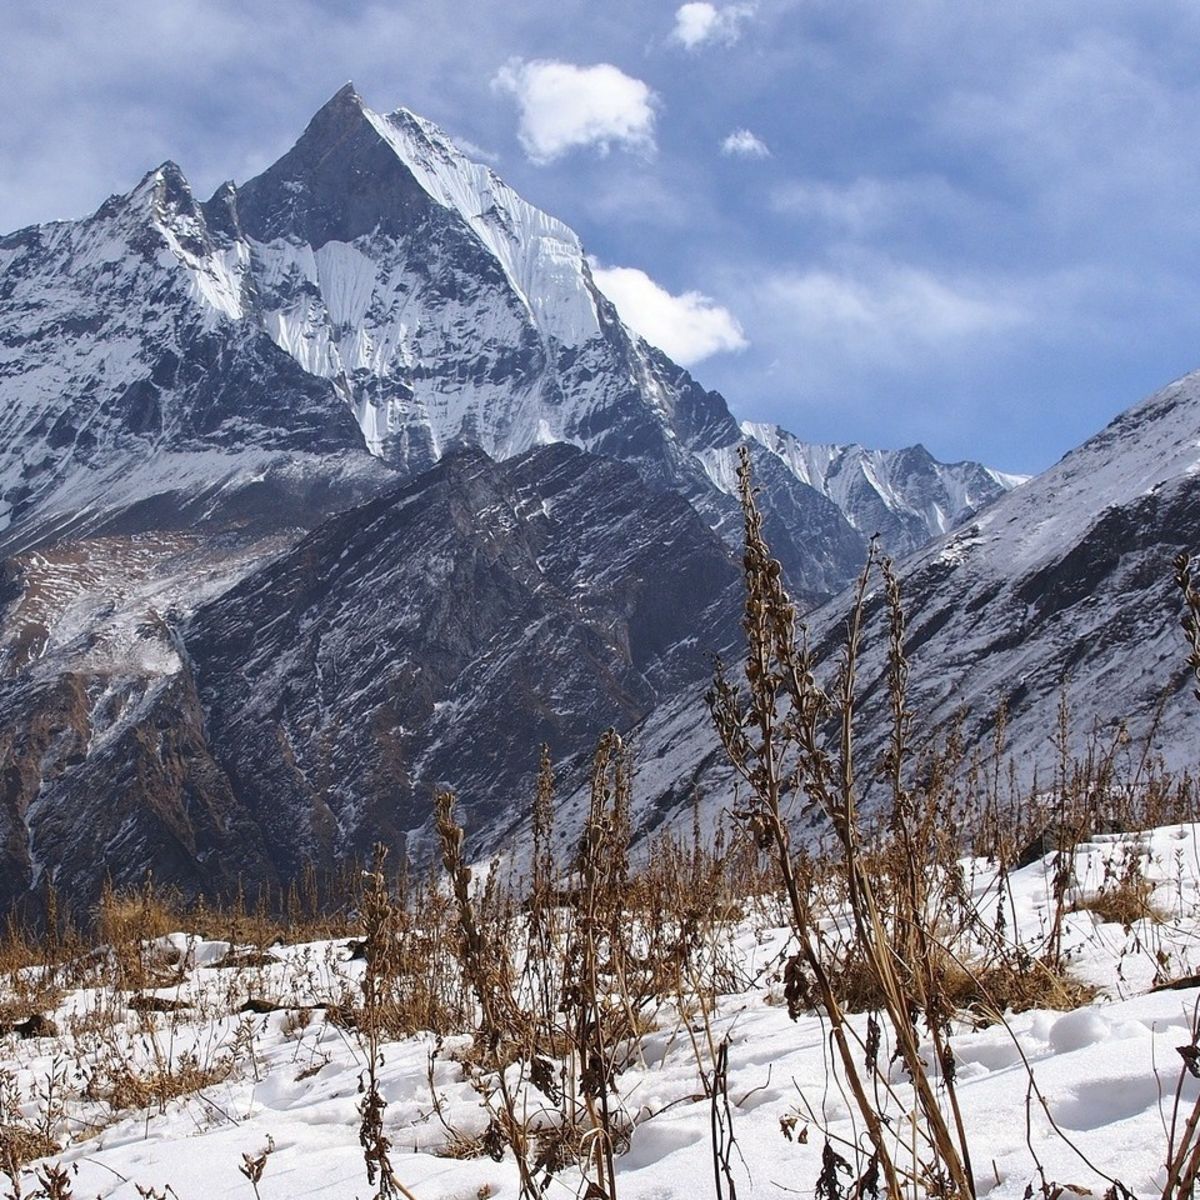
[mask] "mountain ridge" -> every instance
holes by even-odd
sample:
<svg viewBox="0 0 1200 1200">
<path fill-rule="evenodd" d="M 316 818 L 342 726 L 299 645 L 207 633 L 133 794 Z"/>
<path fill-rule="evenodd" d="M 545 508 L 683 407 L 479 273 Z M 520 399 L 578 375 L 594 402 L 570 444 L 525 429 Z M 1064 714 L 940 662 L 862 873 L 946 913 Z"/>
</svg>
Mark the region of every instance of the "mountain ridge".
<svg viewBox="0 0 1200 1200">
<path fill-rule="evenodd" d="M 35 894 L 49 872 L 80 906 L 93 902 L 107 873 L 119 885 L 134 885 L 145 870 L 189 893 L 272 886 L 295 877 L 308 861 L 325 870 L 382 840 L 422 861 L 430 855 L 431 795 L 442 786 L 459 790 L 476 822 L 501 822 L 531 793 L 541 743 L 565 760 L 610 725 L 627 728 L 707 669 L 710 655 L 731 645 L 736 623 L 736 563 L 720 541 L 681 497 L 649 489 L 630 467 L 558 444 L 498 463 L 472 448 L 455 451 L 424 475 L 331 519 L 264 562 L 182 605 L 179 588 L 165 595 L 116 587 L 128 628 L 106 639 L 103 623 L 86 613 L 73 636 L 0 677 L 0 909 Z M 5 659 L 38 621 L 5 623 Z M 132 581 L 136 546 L 114 538 Z M 54 587 L 43 564 L 42 590 Z M 60 573 L 81 566 L 60 560 Z"/>
<path fill-rule="evenodd" d="M 1191 772 L 1200 748 L 1200 721 L 1180 623 L 1182 603 L 1172 576 L 1177 554 L 1195 552 L 1200 519 L 1200 372 L 1196 370 L 1135 404 L 1041 475 L 990 504 L 961 528 L 949 532 L 894 564 L 905 614 L 911 744 L 928 750 L 954 736 L 961 777 L 1000 748 L 997 777 L 1020 788 L 1054 786 L 1065 757 L 1112 762 L 1127 779 L 1148 779 L 1154 767 Z M 699 682 L 670 698 L 632 732 L 643 752 L 643 807 L 657 822 L 691 820 L 684 802 L 689 791 L 704 795 L 706 824 L 732 802 L 735 780 L 701 712 L 706 684 Z M 887 750 L 892 728 L 888 681 L 889 614 L 877 578 L 865 593 L 856 679 L 860 799 L 869 806 L 887 802 L 876 768 Z M 852 587 L 806 616 L 807 638 L 819 680 L 829 687 L 839 667 L 855 593 Z M 587 799 L 583 789 L 572 794 L 563 810 L 578 824 Z"/>
<path fill-rule="evenodd" d="M 145 472 L 147 494 L 160 483 L 148 454 L 213 452 L 209 483 L 231 493 L 263 466 L 252 457 L 266 450 L 295 454 L 370 451 L 381 485 L 390 471 L 409 477 L 429 467 L 452 445 L 473 444 L 499 459 L 554 440 L 632 462 L 652 484 L 684 494 L 731 543 L 738 527 L 727 464 L 746 436 L 722 399 L 626 328 L 595 284 L 581 242 L 567 226 L 524 201 L 488 167 L 470 161 L 439 128 L 404 109 L 381 117 L 348 84 L 318 111 L 293 149 L 241 187 L 223 183 L 208 201 L 197 201 L 181 169 L 169 162 L 151 172 L 125 197 L 110 197 L 90 219 L 27 229 L 0 240 L 0 315 L 13 351 L 0 359 L 0 401 L 14 401 L 4 428 L 22 457 L 0 455 L 0 527 L 23 523 L 33 534 L 0 533 L 0 548 L 34 544 L 39 516 L 50 533 L 72 510 L 105 504 L 104 483 L 73 467 L 119 456 L 122 480 Z M 861 520 L 751 438 L 777 543 L 800 592 L 828 595 L 849 578 L 866 551 Z M 972 499 L 983 503 L 1011 482 L 994 474 Z M 933 509 L 927 496 L 908 505 L 908 527 Z M 207 391 L 187 371 L 199 361 L 213 378 Z M 75 330 L 70 356 L 54 343 Z M 133 296 L 151 301 L 132 313 Z"/>
</svg>

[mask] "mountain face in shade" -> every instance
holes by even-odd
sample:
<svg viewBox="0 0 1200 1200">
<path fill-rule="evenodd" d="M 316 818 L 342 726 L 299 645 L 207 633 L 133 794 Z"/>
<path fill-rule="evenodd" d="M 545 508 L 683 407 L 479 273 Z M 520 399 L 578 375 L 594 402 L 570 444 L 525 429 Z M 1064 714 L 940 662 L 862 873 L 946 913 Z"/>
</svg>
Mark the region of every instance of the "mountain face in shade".
<svg viewBox="0 0 1200 1200">
<path fill-rule="evenodd" d="M 179 168 L 169 162 L 85 220 L 28 228 L 0 241 L 0 551 L 25 549 L 70 534 L 250 521 L 306 525 L 396 479 L 413 477 L 462 444 L 501 460 L 545 443 L 568 443 L 633 464 L 651 486 L 680 493 L 728 540 L 737 537 L 731 471 L 742 443 L 754 453 L 777 546 L 800 593 L 831 594 L 854 573 L 872 532 L 897 536 L 899 550 L 960 520 L 1014 481 L 969 463 L 911 472 L 908 451 L 841 457 L 837 486 L 824 486 L 831 468 L 812 468 L 832 448 L 806 447 L 785 433 L 741 430 L 723 400 L 624 327 L 596 285 L 577 235 L 512 192 L 489 168 L 470 162 L 437 127 L 404 109 L 385 117 L 370 111 L 348 84 L 319 111 L 293 149 L 260 176 L 199 203 Z"/>
<path fill-rule="evenodd" d="M 476 450 L 455 453 L 413 483 L 340 515 L 187 617 L 147 616 L 122 643 L 98 645 L 90 633 L 0 681 L 0 752 L 6 765 L 0 808 L 0 908 L 24 896 L 47 868 L 76 901 L 93 898 L 107 870 L 117 882 L 134 883 L 151 863 L 158 878 L 191 892 L 291 878 L 308 861 L 328 866 L 381 840 L 421 853 L 436 788 L 458 788 L 476 824 L 507 825 L 525 806 L 543 741 L 561 758 L 578 752 L 609 726 L 628 728 L 709 667 L 710 655 L 735 637 L 737 569 L 725 547 L 681 498 L 649 489 L 630 468 L 568 447 L 551 445 L 497 464 Z M 112 538 L 105 543 L 128 576 L 137 540 Z M 48 558 L 41 581 L 52 587 Z"/>
</svg>

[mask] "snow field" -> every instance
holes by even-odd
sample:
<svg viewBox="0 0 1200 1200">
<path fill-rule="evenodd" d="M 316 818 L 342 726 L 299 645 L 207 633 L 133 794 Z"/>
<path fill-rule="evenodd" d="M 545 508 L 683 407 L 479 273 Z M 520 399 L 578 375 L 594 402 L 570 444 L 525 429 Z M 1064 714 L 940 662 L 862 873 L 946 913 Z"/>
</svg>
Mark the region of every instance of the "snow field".
<svg viewBox="0 0 1200 1200">
<path fill-rule="evenodd" d="M 290 1005 L 326 1005 L 358 993 L 362 968 L 344 941 L 272 948 L 276 962 L 245 968 L 222 967 L 231 944 L 176 934 L 158 944 L 181 961 L 177 983 L 137 994 L 188 1008 L 143 1014 L 128 1009 L 131 993 L 91 987 L 66 993 L 54 1014 L 61 1036 L 31 1040 L 0 1038 L 0 1123 L 52 1127 L 77 1196 L 131 1200 L 170 1187 L 180 1200 L 252 1196 L 241 1159 L 272 1146 L 257 1191 L 266 1198 L 370 1196 L 357 1137 L 366 1045 L 358 1033 L 327 1018 L 327 1007 L 260 1013 L 236 1012 L 247 997 L 285 997 Z M 1159 917 L 1122 928 L 1083 908 L 1064 917 L 1063 952 L 1073 974 L 1100 989 L 1096 1001 L 1072 1012 L 1030 1011 L 980 1029 L 965 1018 L 954 1029 L 956 1072 L 978 1193 L 1002 1200 L 1038 1186 L 1038 1162 L 1048 1181 L 1100 1197 L 1115 1177 L 1136 1196 L 1162 1193 L 1167 1137 L 1182 1060 L 1176 1048 L 1192 1040 L 1200 989 L 1148 991 L 1155 980 L 1181 980 L 1200 966 L 1200 825 L 1175 826 L 1088 841 L 1077 848 L 1069 905 L 1100 892 L 1137 856 Z M 813 1195 L 827 1129 L 836 1151 L 850 1160 L 866 1139 L 833 1074 L 827 1027 L 818 1014 L 789 1021 L 779 978 L 790 934 L 772 925 L 769 903 L 728 931 L 733 973 L 744 985 L 714 1001 L 707 1029 L 695 1006 L 665 1003 L 616 1082 L 629 1147 L 618 1160 L 618 1194 L 625 1200 L 714 1195 L 709 1105 L 702 1077 L 711 1071 L 710 1048 L 729 1038 L 728 1092 L 737 1146 L 732 1156 L 739 1196 Z M 421 1200 L 519 1196 L 518 1174 L 513 1159 L 445 1157 L 448 1145 L 482 1135 L 489 1117 L 465 1060 L 472 1039 L 424 1034 L 385 1044 L 379 1076 L 396 1175 Z M 1053 856 L 1011 874 L 1002 893 L 993 865 L 965 859 L 964 880 L 985 921 L 1002 902 L 1010 915 L 1009 933 L 1034 950 L 1045 941 L 1053 913 Z M 142 1078 L 164 1069 L 209 1080 L 193 1092 L 117 1114 L 103 1097 L 123 1068 Z M 1181 1122 L 1200 1094 L 1200 1080 L 1182 1073 Z M 578 1170 L 559 1173 L 547 1195 L 581 1192 Z M 902 1163 L 911 1132 L 901 1113 L 891 1121 Z M 912 1096 L 898 1066 L 888 1076 L 901 1107 Z M 546 1101 L 530 1087 L 522 1099 L 532 1119 Z M 865 1038 L 866 1016 L 857 1016 L 853 1028 Z"/>
</svg>

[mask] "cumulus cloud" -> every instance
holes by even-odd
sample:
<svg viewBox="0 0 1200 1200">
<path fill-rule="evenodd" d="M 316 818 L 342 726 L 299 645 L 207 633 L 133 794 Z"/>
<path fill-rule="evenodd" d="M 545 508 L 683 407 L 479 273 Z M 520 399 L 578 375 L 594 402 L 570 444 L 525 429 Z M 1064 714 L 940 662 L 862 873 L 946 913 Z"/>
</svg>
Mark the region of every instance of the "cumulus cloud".
<svg viewBox="0 0 1200 1200">
<path fill-rule="evenodd" d="M 695 49 L 708 43 L 729 44 L 736 42 L 740 35 L 742 25 L 753 15 L 754 5 L 746 3 L 733 4 L 720 7 L 705 0 L 692 0 L 676 9 L 672 38 L 688 49 Z"/>
<path fill-rule="evenodd" d="M 724 138 L 721 144 L 721 153 L 728 156 L 760 159 L 770 157 L 771 152 L 765 142 L 750 130 L 746 128 L 738 128 Z"/>
<path fill-rule="evenodd" d="M 548 163 L 577 147 L 594 146 L 605 154 L 613 145 L 646 152 L 654 150 L 655 95 L 646 83 L 630 76 L 608 63 L 586 66 L 550 60 L 525 61 L 514 58 L 492 80 L 495 90 L 514 96 L 519 110 L 519 139 L 528 157 L 537 164 Z"/>
<path fill-rule="evenodd" d="M 592 272 L 597 285 L 615 305 L 622 320 L 650 343 L 684 366 L 691 366 L 717 353 L 745 349 L 749 344 L 738 321 L 730 311 L 696 290 L 673 295 L 637 268 L 605 268 L 592 261 Z"/>
</svg>

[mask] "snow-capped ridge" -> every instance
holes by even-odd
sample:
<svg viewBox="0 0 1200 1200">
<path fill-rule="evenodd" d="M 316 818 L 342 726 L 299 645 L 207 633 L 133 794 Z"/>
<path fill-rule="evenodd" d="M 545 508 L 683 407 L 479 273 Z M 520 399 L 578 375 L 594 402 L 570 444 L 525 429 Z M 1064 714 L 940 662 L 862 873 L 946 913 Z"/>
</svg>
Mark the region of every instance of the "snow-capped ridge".
<svg viewBox="0 0 1200 1200">
<path fill-rule="evenodd" d="M 0 268 L 9 291 L 0 314 L 18 331 L 21 350 L 0 364 L 0 433 L 11 450 L 0 457 L 0 523 L 19 519 L 49 497 L 100 489 L 122 453 L 236 451 L 316 442 L 346 451 L 345 436 L 401 475 L 419 474 L 454 445 L 470 444 L 501 460 L 548 442 L 563 442 L 629 462 L 654 486 L 680 493 L 730 542 L 739 527 L 732 469 L 743 435 L 724 400 L 626 328 L 596 286 L 580 240 L 568 226 L 519 197 L 488 165 L 471 160 L 438 125 L 401 107 L 386 117 L 370 109 L 349 82 L 319 109 L 293 147 L 259 175 L 238 186 L 228 181 L 201 203 L 176 163 L 164 163 L 86 220 L 39 227 L 0 242 Z M 840 497 L 791 467 L 796 456 L 755 453 L 773 495 L 782 558 L 805 596 L 829 596 L 858 569 L 872 519 L 857 512 L 858 492 Z M 946 526 L 939 513 L 904 513 L 896 553 Z M 104 466 L 60 488 L 83 464 Z M 940 504 L 958 514 L 961 498 Z M 984 474 L 989 495 L 1001 486 Z M 882 504 L 868 487 L 866 504 Z"/>
<path fill-rule="evenodd" d="M 524 200 L 486 165 L 470 160 L 440 127 L 403 107 L 384 117 L 363 106 L 364 115 L 394 150 L 424 189 L 437 203 L 459 214 L 502 267 L 509 282 L 528 309 L 539 330 L 568 348 L 580 345 L 600 331 L 595 297 L 580 240 L 568 226 Z"/>
<path fill-rule="evenodd" d="M 953 529 L 997 496 L 1025 482 L 1027 477 L 1003 473 L 973 462 L 942 463 L 920 444 L 896 450 L 869 449 L 857 444 L 806 443 L 775 424 L 742 421 L 740 428 L 746 437 L 766 448 L 801 481 L 835 502 L 863 534 L 882 533 L 889 553 L 900 555 L 916 549 L 930 539 Z"/>
<path fill-rule="evenodd" d="M 74 647 L 87 643 L 86 670 L 122 674 L 118 695 L 181 737 L 179 762 L 206 789 L 200 819 L 223 846 L 250 848 L 245 831 L 298 855 L 294 814 L 310 814 L 311 846 L 330 850 L 338 828 L 374 838 L 387 825 L 399 844 L 428 816 L 427 789 L 464 767 L 463 791 L 501 807 L 526 791 L 527 751 L 561 727 L 567 754 L 591 747 L 596 728 L 629 726 L 703 677 L 738 620 L 736 557 L 742 526 L 734 472 L 740 447 L 750 450 L 772 545 L 805 606 L 831 596 L 859 571 L 875 528 L 897 554 L 1000 489 L 988 472 L 946 476 L 922 448 L 888 455 L 805 446 L 780 429 L 739 428 L 724 399 L 624 327 L 594 284 L 578 237 L 461 152 L 437 126 L 404 110 L 380 117 L 347 85 L 316 114 L 293 148 L 258 176 L 199 202 L 179 167 L 166 162 L 88 219 L 33 228 L 0 243 L 0 555 L 57 554 L 51 578 L 64 605 L 28 613 L 36 660 L 22 637 L 0 705 L 0 726 L 54 728 L 61 700 L 74 713 Z M 87 800 L 148 822 L 136 847 L 115 827 L 89 846 L 114 845 L 131 872 L 156 859 L 158 804 L 120 785 L 156 742 L 129 729 L 97 758 L 64 749 L 62 787 L 51 799 L 47 747 L 32 747 L 18 810 L 35 795 L 48 813 L 75 821 Z M 109 608 L 163 596 L 160 546 L 190 541 L 170 566 L 170 593 L 182 608 L 212 596 L 185 633 L 187 656 L 159 636 L 142 646 L 143 613 Z M 496 460 L 477 470 L 438 462 L 457 448 Z M 401 810 L 395 781 L 416 769 L 409 808 Z M 27 885 L 0 860 L 0 895 Z M 121 549 L 98 559 L 85 544 L 111 536 Z M 261 783 L 263 803 L 244 804 L 250 769 Z M 144 568 L 148 586 L 136 592 L 119 571 Z M 429 501 L 400 508 L 397 487 Z M 669 780 L 672 787 L 703 759 L 697 755 Z M 134 554 L 120 539 L 153 538 Z M 170 793 L 194 811 L 188 789 Z"/>
<path fill-rule="evenodd" d="M 439 206 L 457 215 L 500 268 L 541 335 L 568 347 L 578 347 L 600 331 L 596 297 L 580 241 L 569 227 L 524 200 L 486 165 L 472 161 L 438 125 L 402 107 L 385 116 L 369 108 L 350 81 L 327 101 L 310 121 L 300 142 L 316 141 L 331 152 L 354 131 L 365 124 L 386 144 L 423 192 Z M 298 177 L 293 184 L 299 190 L 307 181 Z"/>
</svg>

